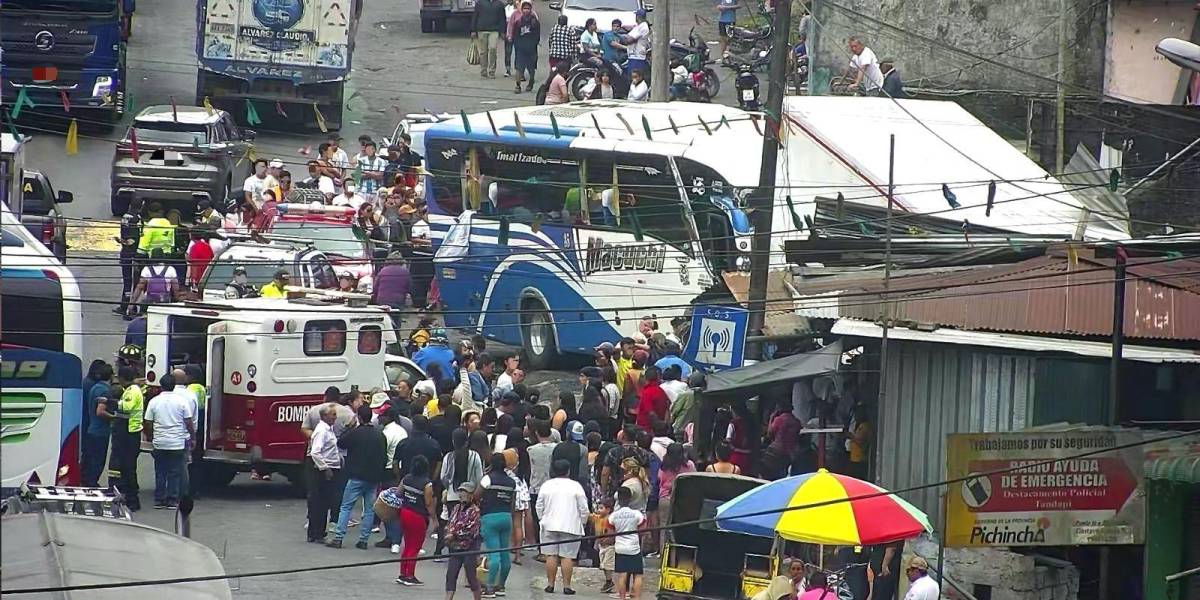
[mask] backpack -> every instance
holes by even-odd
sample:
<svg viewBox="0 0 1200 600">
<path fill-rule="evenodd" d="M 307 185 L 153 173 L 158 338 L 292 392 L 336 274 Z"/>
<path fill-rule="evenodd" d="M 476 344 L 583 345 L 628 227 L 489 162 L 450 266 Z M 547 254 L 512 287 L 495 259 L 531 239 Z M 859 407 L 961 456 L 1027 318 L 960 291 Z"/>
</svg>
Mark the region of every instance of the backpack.
<svg viewBox="0 0 1200 600">
<path fill-rule="evenodd" d="M 445 530 L 446 536 L 446 545 L 453 550 L 463 551 L 472 549 L 480 538 L 480 517 L 478 509 L 469 504 L 460 503 L 454 510 Z"/>
<path fill-rule="evenodd" d="M 146 285 L 145 292 L 147 301 L 155 303 L 168 303 L 172 301 L 171 287 L 169 278 L 167 276 L 169 267 L 164 266 L 159 270 L 152 266 L 149 267 L 150 277 L 146 279 Z"/>
</svg>

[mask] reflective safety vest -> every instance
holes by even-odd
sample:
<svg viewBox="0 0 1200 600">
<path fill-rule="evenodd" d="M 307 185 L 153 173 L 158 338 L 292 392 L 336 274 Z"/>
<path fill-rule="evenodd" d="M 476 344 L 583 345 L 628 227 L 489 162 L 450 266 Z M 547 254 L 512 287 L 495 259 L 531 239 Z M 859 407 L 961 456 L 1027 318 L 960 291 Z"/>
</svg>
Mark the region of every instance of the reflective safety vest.
<svg viewBox="0 0 1200 600">
<path fill-rule="evenodd" d="M 138 244 L 138 250 L 140 254 L 148 255 L 153 248 L 161 249 L 166 256 L 175 253 L 175 225 L 163 217 L 157 217 L 151 219 L 144 224 Z"/>
</svg>

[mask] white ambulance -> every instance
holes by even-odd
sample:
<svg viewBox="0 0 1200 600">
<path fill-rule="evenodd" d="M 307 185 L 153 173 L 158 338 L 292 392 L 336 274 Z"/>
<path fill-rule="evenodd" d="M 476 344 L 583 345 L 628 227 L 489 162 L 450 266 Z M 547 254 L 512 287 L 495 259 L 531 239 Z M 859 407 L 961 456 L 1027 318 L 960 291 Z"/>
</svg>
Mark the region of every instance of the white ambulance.
<svg viewBox="0 0 1200 600">
<path fill-rule="evenodd" d="M 261 472 L 280 472 L 300 486 L 306 440 L 299 427 L 309 408 L 322 402 L 325 389 L 333 385 L 344 393 L 356 388 L 366 393 L 375 388 L 388 389 L 389 379 L 401 374 L 424 377 L 410 360 L 386 354 L 387 346 L 397 342 L 387 307 L 367 306 L 367 296 L 310 289 L 304 298 L 211 300 L 150 306 L 147 315 L 146 379 L 154 395 L 161 377 L 173 368 L 200 364 L 209 396 L 204 417 L 203 453 L 206 481 L 225 485 L 239 472 L 254 467 Z"/>
</svg>

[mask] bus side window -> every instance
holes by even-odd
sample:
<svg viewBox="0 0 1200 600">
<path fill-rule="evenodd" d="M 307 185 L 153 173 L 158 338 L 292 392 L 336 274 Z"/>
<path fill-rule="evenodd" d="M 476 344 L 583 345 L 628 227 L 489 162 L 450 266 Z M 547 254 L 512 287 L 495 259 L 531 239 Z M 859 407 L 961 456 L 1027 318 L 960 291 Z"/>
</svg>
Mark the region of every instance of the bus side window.
<svg viewBox="0 0 1200 600">
<path fill-rule="evenodd" d="M 370 355 L 379 353 L 382 347 L 382 331 L 381 327 L 374 325 L 369 325 L 360 328 L 358 333 L 357 350 L 359 354 Z"/>
<path fill-rule="evenodd" d="M 314 320 L 306 323 L 303 338 L 303 350 L 307 356 L 332 356 L 344 354 L 346 344 L 346 323 L 342 320 Z"/>
</svg>

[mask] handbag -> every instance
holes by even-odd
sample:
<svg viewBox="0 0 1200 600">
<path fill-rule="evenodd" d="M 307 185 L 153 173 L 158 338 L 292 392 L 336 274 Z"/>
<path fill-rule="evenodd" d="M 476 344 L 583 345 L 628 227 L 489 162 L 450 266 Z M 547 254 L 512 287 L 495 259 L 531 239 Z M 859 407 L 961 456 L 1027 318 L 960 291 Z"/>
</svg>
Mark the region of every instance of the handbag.
<svg viewBox="0 0 1200 600">
<path fill-rule="evenodd" d="M 476 40 L 472 40 L 467 49 L 467 63 L 470 65 L 476 65 L 480 64 L 480 57 L 479 42 Z"/>
</svg>

